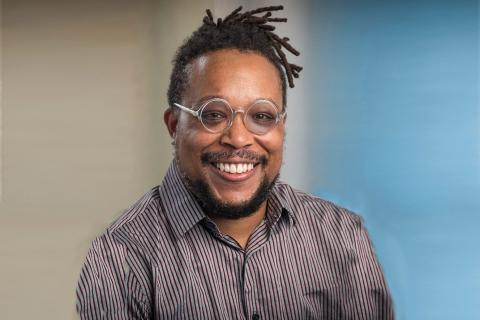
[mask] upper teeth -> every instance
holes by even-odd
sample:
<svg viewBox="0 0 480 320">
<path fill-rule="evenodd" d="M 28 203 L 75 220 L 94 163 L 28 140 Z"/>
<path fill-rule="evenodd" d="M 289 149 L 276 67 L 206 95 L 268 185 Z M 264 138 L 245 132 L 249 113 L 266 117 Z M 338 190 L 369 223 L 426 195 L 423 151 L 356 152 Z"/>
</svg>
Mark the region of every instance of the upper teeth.
<svg viewBox="0 0 480 320">
<path fill-rule="evenodd" d="M 251 170 L 255 167 L 253 163 L 240 163 L 236 164 L 230 163 L 216 163 L 216 166 L 219 170 L 224 171 L 230 173 L 243 173 Z"/>
</svg>

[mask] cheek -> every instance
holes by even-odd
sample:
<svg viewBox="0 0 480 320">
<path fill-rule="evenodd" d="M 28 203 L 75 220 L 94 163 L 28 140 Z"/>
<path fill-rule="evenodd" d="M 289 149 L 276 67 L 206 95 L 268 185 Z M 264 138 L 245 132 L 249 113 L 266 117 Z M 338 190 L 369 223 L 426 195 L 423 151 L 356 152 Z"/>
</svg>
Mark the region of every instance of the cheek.
<svg viewBox="0 0 480 320">
<path fill-rule="evenodd" d="M 208 133 L 202 128 L 198 128 L 195 123 L 182 123 L 177 126 L 177 135 L 176 140 L 177 154 L 180 161 L 184 162 L 196 162 L 200 163 L 200 156 L 205 149 L 216 142 L 216 136 Z"/>
<path fill-rule="evenodd" d="M 271 161 L 277 161 L 281 163 L 282 158 L 283 154 L 284 144 L 284 130 L 279 128 L 279 129 L 267 135 L 260 138 L 258 143 L 266 150 Z"/>
<path fill-rule="evenodd" d="M 178 119 L 177 125 L 176 127 L 177 135 L 182 137 L 187 135 L 191 132 L 194 131 L 198 131 L 200 128 L 197 127 L 197 122 L 198 122 L 195 118 L 183 112 Z M 198 124 L 201 125 L 199 122 Z"/>
</svg>

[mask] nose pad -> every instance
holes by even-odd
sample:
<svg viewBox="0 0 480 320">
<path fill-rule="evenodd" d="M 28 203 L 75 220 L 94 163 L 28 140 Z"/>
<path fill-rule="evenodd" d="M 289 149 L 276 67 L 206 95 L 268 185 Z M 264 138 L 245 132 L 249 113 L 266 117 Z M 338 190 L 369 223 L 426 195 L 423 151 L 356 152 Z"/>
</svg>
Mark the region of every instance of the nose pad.
<svg viewBox="0 0 480 320">
<path fill-rule="evenodd" d="M 244 122 L 245 111 L 241 109 L 239 110 L 235 110 L 232 115 L 232 119 L 229 128 L 225 130 L 224 134 L 222 135 L 221 142 L 225 144 L 229 145 L 235 148 L 242 148 L 252 144 L 253 142 L 253 134 L 249 131 Z"/>
<path fill-rule="evenodd" d="M 240 118 L 240 120 L 245 127 L 246 129 L 245 118 L 245 110 L 241 109 L 237 110 L 234 110 L 232 116 L 231 125 L 229 126 L 232 126 L 235 121 L 235 120 L 237 117 L 238 114 L 238 118 Z"/>
</svg>

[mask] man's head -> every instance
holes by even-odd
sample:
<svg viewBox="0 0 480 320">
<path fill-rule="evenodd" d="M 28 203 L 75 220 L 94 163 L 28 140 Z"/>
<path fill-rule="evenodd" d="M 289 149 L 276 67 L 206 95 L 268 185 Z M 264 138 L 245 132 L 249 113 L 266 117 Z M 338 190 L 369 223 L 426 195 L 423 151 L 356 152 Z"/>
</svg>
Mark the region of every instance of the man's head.
<svg viewBox="0 0 480 320">
<path fill-rule="evenodd" d="M 196 196 L 206 213 L 227 218 L 238 218 L 247 216 L 255 212 L 266 199 L 272 186 L 278 177 L 283 158 L 284 126 L 285 118 L 281 116 L 268 132 L 252 132 L 252 127 L 245 126 L 244 119 L 245 112 L 253 104 L 258 106 L 260 101 L 271 107 L 268 114 L 261 108 L 256 107 L 249 110 L 257 109 L 253 119 L 264 126 L 266 116 L 279 115 L 284 111 L 286 92 L 286 78 L 281 66 L 286 64 L 290 71 L 288 78 L 299 75 L 300 67 L 286 63 L 285 57 L 277 56 L 279 43 L 272 44 L 272 33 L 261 28 L 267 23 L 252 23 L 242 22 L 244 18 L 235 23 L 230 22 L 245 14 L 235 11 L 220 24 L 214 24 L 209 12 L 202 25 L 177 51 L 168 94 L 170 107 L 165 113 L 165 121 L 171 135 L 175 140 L 175 157 L 184 181 L 192 193 Z M 214 133 L 207 130 L 199 119 L 187 112 L 181 112 L 176 103 L 198 111 L 205 103 L 212 99 L 221 99 L 230 105 L 233 110 L 241 110 L 234 118 L 230 127 L 223 131 Z M 216 122 L 219 113 L 208 115 Z M 255 21 L 254 17 L 247 15 L 248 19 Z M 264 19 L 269 18 L 268 12 Z"/>
</svg>

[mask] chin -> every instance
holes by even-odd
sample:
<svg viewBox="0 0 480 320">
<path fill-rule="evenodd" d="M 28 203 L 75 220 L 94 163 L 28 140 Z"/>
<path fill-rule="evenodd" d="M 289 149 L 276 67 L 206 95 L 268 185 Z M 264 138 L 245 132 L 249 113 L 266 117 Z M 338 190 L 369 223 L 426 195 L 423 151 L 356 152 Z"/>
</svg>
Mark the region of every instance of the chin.
<svg viewBox="0 0 480 320">
<path fill-rule="evenodd" d="M 271 182 L 264 176 L 255 191 L 250 193 L 250 196 L 246 197 L 244 192 L 240 193 L 225 194 L 223 197 L 221 192 L 216 196 L 211 187 L 204 179 L 192 180 L 183 174 L 183 176 L 187 187 L 199 203 L 206 215 L 220 217 L 230 219 L 238 219 L 250 216 L 256 212 L 265 201 L 267 201 L 269 195 L 278 178 L 278 174 Z"/>
<path fill-rule="evenodd" d="M 225 191 L 217 192 L 212 192 L 216 201 L 236 205 L 247 203 L 253 200 L 260 187 L 261 183 L 259 183 L 256 188 L 248 192 L 237 192 L 229 190 Z M 209 188 L 209 190 L 216 190 L 213 188 Z"/>
</svg>

